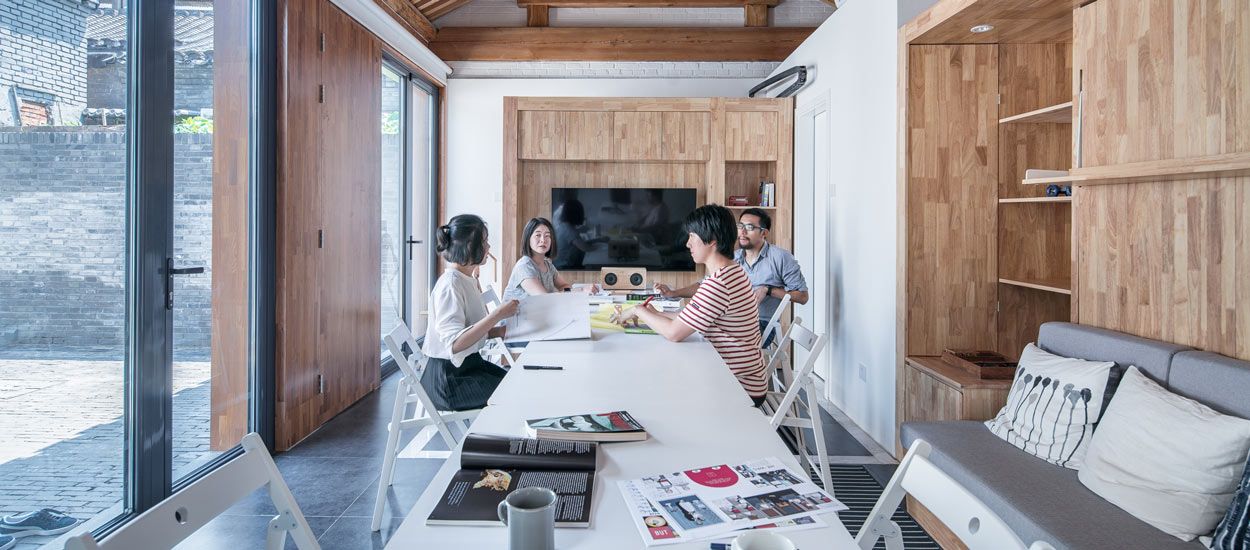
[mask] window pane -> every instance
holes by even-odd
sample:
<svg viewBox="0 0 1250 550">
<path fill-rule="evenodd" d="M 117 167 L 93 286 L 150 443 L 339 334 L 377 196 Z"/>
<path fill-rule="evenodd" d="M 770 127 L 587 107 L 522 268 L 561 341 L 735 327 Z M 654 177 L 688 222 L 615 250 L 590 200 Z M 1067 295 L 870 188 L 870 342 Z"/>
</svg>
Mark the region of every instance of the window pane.
<svg viewBox="0 0 1250 550">
<path fill-rule="evenodd" d="M 174 80 L 174 258 L 175 267 L 205 267 L 204 273 L 174 276 L 173 343 L 173 476 L 177 480 L 239 442 L 248 429 L 247 308 L 247 185 L 248 73 L 247 2 L 212 2 L 204 0 L 179 0 L 175 3 Z"/>
<path fill-rule="evenodd" d="M 124 491 L 124 420 L 126 289 L 126 121 L 128 25 L 124 7 L 109 2 L 43 1 L 5 2 L 0 12 L 0 175 L 0 435 L 0 516 L 51 507 L 95 524 L 119 515 Z M 54 537 L 25 537 L 23 543 L 45 544 Z"/>
<path fill-rule="evenodd" d="M 403 106 L 405 78 L 384 64 L 381 76 L 381 144 L 382 148 L 381 217 L 381 330 L 384 335 L 394 329 L 404 318 L 404 264 L 406 257 L 406 246 L 404 234 L 404 125 Z M 382 353 L 386 353 L 385 344 L 381 343 Z"/>
<path fill-rule="evenodd" d="M 436 104 L 429 93 L 413 82 L 409 87 L 411 98 L 412 151 L 410 155 L 412 184 L 411 201 L 412 217 L 410 231 L 413 239 L 422 243 L 413 246 L 410 267 L 410 282 L 413 317 L 410 322 L 415 334 L 423 334 L 426 329 L 427 316 L 420 313 L 426 311 L 429 294 L 434 280 L 431 276 L 433 242 L 429 230 L 434 207 L 431 202 L 432 192 L 437 183 L 433 178 L 432 164 L 437 132 L 433 124 L 433 110 Z"/>
</svg>

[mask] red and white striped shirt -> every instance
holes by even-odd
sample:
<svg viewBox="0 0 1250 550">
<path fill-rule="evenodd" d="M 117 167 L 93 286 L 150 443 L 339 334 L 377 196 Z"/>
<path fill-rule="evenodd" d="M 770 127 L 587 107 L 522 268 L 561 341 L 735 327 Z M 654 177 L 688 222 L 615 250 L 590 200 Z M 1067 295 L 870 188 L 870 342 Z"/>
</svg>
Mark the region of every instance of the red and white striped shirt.
<svg viewBox="0 0 1250 550">
<path fill-rule="evenodd" d="M 761 348 L 761 336 L 758 317 L 758 308 L 749 279 L 743 268 L 735 262 L 711 274 L 702 281 L 687 305 L 679 314 L 679 319 L 702 334 L 715 348 L 749 395 L 755 398 L 764 395 L 767 390 L 765 371 L 766 366 Z"/>
</svg>

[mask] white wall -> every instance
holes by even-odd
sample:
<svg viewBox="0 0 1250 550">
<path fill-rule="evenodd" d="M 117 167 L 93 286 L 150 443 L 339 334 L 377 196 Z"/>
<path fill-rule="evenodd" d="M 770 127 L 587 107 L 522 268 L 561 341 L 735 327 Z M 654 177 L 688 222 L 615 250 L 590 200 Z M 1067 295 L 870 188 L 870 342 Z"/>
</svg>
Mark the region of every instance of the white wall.
<svg viewBox="0 0 1250 550">
<path fill-rule="evenodd" d="M 779 71 L 801 63 L 809 68 L 810 84 L 796 96 L 796 113 L 801 113 L 809 106 L 828 97 L 829 150 L 815 152 L 828 156 L 830 182 L 816 182 L 810 193 L 818 200 L 828 200 L 832 183 L 831 219 L 816 219 L 813 231 L 796 230 L 796 256 L 816 257 L 815 250 L 825 250 L 825 266 L 803 266 L 809 280 L 818 279 L 813 270 L 824 269 L 829 285 L 825 300 L 832 300 L 831 315 L 818 330 L 830 334 L 830 344 L 820 360 L 826 361 L 828 398 L 891 453 L 894 449 L 896 332 L 896 188 L 897 54 L 898 2 L 879 0 L 848 0 L 779 67 Z M 824 160 L 796 151 L 796 175 L 803 164 Z"/>
<path fill-rule="evenodd" d="M 447 86 L 447 214 L 442 222 L 452 215 L 471 212 L 482 216 L 491 230 L 490 241 L 493 250 L 502 251 L 502 180 L 503 96 L 647 97 L 743 97 L 760 79 L 711 78 L 687 79 L 463 79 L 451 78 Z M 483 273 L 483 280 L 492 280 L 492 273 Z M 502 258 L 501 262 L 515 261 Z"/>
</svg>

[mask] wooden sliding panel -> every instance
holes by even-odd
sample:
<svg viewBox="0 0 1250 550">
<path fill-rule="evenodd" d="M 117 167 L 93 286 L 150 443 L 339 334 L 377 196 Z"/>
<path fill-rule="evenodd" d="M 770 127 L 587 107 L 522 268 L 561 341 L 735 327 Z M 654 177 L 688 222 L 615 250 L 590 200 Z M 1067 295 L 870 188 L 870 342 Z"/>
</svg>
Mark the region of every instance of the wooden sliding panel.
<svg viewBox="0 0 1250 550">
<path fill-rule="evenodd" d="M 1165 0 L 1100 0 L 1077 10 L 1075 54 L 1082 72 L 1084 92 L 1082 166 L 1097 166 L 1250 151 L 1250 65 L 1246 64 L 1250 53 L 1250 4 L 1242 0 L 1215 0 L 1196 2 Z"/>
<path fill-rule="evenodd" d="M 906 223 L 906 302 L 908 310 L 906 328 L 906 355 L 937 355 L 946 347 L 995 349 L 996 333 L 995 309 L 997 281 L 996 233 L 997 219 L 996 188 L 998 97 L 997 48 L 991 45 L 967 45 L 959 46 L 910 46 L 908 71 L 907 122 L 908 153 Z"/>
<path fill-rule="evenodd" d="M 324 387 L 322 422 L 330 419 L 378 386 L 380 374 L 380 318 L 381 160 L 380 49 L 372 35 L 345 13 L 335 8 L 323 9 L 323 30 L 326 35 L 323 76 L 326 86 L 322 145 L 324 158 L 322 212 L 325 227 L 321 287 L 320 336 L 326 343 L 321 352 Z"/>
<path fill-rule="evenodd" d="M 285 0 L 280 7 L 285 27 L 279 78 L 276 249 L 276 301 L 275 354 L 276 376 L 275 448 L 287 450 L 319 425 L 321 408 L 319 351 L 324 343 L 319 334 L 321 254 L 318 245 L 318 231 L 322 228 L 320 182 L 322 178 L 321 138 L 323 131 L 322 110 L 319 102 L 322 68 L 319 46 L 320 10 L 327 9 L 323 1 Z"/>
<path fill-rule="evenodd" d="M 612 159 L 621 160 L 659 160 L 663 157 L 662 112 L 620 112 L 612 113 L 613 126 L 612 139 Z"/>
<path fill-rule="evenodd" d="M 725 115 L 725 130 L 723 136 L 726 149 L 725 161 L 775 161 L 778 157 L 778 141 L 777 137 L 780 126 L 780 114 L 774 111 L 727 111 Z"/>
</svg>

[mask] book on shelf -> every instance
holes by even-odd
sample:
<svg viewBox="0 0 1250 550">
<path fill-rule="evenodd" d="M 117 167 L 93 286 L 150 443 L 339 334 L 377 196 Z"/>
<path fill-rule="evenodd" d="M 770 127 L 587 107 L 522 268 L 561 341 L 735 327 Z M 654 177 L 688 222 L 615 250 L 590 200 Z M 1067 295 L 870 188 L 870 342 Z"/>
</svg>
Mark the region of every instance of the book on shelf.
<svg viewBox="0 0 1250 550">
<path fill-rule="evenodd" d="M 543 439 L 606 442 L 637 441 L 646 440 L 648 435 L 644 428 L 626 411 L 616 411 L 606 413 L 582 414 L 526 420 L 526 429 L 530 436 Z"/>
<path fill-rule="evenodd" d="M 425 522 L 430 525 L 503 525 L 497 514 L 497 506 L 513 491 L 521 488 L 537 486 L 549 488 L 557 493 L 556 523 L 557 527 L 589 527 L 598 451 L 598 444 L 589 442 L 559 441 L 478 434 L 469 434 L 463 442 L 459 469 Z"/>
</svg>

